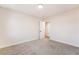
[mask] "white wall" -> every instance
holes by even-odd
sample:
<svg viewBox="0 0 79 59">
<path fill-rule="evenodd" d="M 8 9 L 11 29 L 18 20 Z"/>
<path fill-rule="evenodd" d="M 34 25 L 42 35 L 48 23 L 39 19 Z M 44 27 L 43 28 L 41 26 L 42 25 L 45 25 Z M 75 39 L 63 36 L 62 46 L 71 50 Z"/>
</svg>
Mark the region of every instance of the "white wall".
<svg viewBox="0 0 79 59">
<path fill-rule="evenodd" d="M 67 12 L 64 13 L 56 16 L 50 17 L 45 20 L 48 20 L 49 22 L 49 27 L 50 25 L 49 30 L 49 35 L 51 39 L 57 41 L 61 42 L 75 46 L 79 47 L 79 9 L 77 9 Z"/>
<path fill-rule="evenodd" d="M 21 13 L 11 10 L 3 8 L 0 8 L 0 48 L 1 48 L 12 45 L 17 44 L 24 42 L 30 41 L 33 40 L 38 40 L 39 38 L 39 19 L 32 16 L 24 15 L 26 14 Z"/>
</svg>

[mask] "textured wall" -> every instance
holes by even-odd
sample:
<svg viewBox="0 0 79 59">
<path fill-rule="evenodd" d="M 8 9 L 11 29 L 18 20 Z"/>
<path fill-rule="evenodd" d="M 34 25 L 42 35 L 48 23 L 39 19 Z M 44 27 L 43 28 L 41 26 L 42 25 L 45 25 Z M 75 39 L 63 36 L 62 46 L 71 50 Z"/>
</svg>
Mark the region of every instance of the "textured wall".
<svg viewBox="0 0 79 59">
<path fill-rule="evenodd" d="M 11 45 L 17 44 L 23 42 L 34 40 L 39 39 L 39 19 L 32 16 L 24 15 L 26 14 L 21 13 L 11 10 L 3 8 L 0 8 L 0 48 L 5 47 Z"/>
<path fill-rule="evenodd" d="M 50 21 L 49 22 L 49 35 L 52 40 L 54 40 L 65 43 L 73 45 L 79 47 L 79 9 L 74 9 L 76 10 L 69 11 L 59 15 L 47 18 L 46 20 Z"/>
</svg>

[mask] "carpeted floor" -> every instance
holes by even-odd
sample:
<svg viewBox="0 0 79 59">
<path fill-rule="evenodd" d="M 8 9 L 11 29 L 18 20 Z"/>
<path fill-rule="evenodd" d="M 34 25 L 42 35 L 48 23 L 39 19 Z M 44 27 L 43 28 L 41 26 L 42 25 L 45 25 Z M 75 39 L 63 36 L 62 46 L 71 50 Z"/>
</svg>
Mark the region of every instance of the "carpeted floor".
<svg viewBox="0 0 79 59">
<path fill-rule="evenodd" d="M 75 47 L 65 44 L 60 43 L 58 42 L 54 42 L 56 41 L 45 39 L 47 40 L 43 39 L 45 40 L 36 40 L 28 42 L 23 43 L 18 45 L 11 46 L 6 48 L 0 49 L 0 54 L 3 55 L 78 55 L 79 53 L 79 48 Z"/>
</svg>

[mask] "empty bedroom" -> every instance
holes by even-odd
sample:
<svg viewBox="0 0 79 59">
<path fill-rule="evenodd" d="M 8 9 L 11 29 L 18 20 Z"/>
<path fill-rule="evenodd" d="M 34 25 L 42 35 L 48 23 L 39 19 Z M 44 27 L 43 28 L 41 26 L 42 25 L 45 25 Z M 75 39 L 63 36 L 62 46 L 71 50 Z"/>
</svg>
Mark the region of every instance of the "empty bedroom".
<svg viewBox="0 0 79 59">
<path fill-rule="evenodd" d="M 0 4 L 0 55 L 79 55 L 79 4 Z"/>
</svg>

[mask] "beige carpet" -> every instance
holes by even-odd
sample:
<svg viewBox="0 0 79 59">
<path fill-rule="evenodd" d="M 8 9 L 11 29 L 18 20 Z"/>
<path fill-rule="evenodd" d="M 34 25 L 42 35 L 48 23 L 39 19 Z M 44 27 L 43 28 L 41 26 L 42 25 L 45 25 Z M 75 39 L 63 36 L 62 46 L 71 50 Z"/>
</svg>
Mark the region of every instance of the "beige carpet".
<svg viewBox="0 0 79 59">
<path fill-rule="evenodd" d="M 3 55 L 3 54 L 6 55 L 78 55 L 79 53 L 79 48 L 75 47 L 65 44 L 64 44 L 50 40 L 46 39 L 42 40 L 36 40 L 28 42 L 23 43 L 18 45 L 13 46 L 1 49 L 0 50 L 0 54 Z"/>
</svg>

